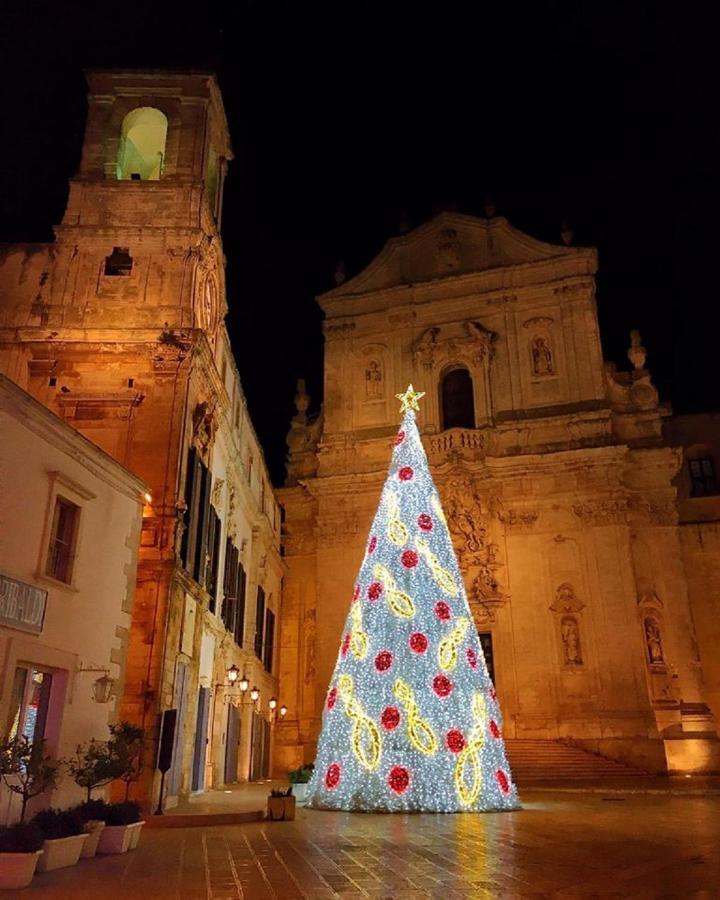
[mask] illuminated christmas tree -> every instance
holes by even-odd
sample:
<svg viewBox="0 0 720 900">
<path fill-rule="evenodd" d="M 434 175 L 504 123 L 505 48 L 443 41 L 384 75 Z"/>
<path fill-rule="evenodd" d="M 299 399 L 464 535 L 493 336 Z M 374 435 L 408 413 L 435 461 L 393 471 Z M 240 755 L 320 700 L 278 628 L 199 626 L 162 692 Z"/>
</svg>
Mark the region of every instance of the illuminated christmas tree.
<svg viewBox="0 0 720 900">
<path fill-rule="evenodd" d="M 446 812 L 518 809 L 517 790 L 512 782 L 501 733 L 501 714 L 473 622 L 439 496 L 434 485 L 414 418 L 420 394 L 410 386 L 400 398 L 405 416 L 394 443 L 393 457 L 361 565 L 325 705 L 314 774 L 308 790 L 308 807 L 365 811 L 423 811 Z"/>
</svg>

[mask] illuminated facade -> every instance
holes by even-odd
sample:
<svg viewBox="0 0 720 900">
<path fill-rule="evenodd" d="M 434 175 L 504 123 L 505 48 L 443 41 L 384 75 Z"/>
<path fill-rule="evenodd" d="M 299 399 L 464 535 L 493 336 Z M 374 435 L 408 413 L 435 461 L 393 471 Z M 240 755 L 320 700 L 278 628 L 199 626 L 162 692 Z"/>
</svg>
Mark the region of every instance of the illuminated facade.
<svg viewBox="0 0 720 900">
<path fill-rule="evenodd" d="M 268 701 L 278 695 L 274 633 L 280 598 L 279 511 L 249 416 L 223 321 L 226 310 L 223 249 L 219 233 L 224 172 L 232 155 L 220 93 L 212 75 L 123 72 L 89 73 L 89 110 L 79 174 L 71 180 L 67 208 L 52 245 L 6 247 L 0 265 L 0 370 L 150 485 L 151 499 L 145 509 L 121 715 L 143 725 L 156 740 L 162 710 L 179 710 L 172 768 L 167 779 L 169 803 L 207 787 L 266 775 L 273 729 Z M 227 682 L 226 673 L 233 664 L 260 693 L 257 705 Z M 159 777 L 149 768 L 142 796 L 156 803 Z M 156 759 L 154 743 L 147 758 Z"/>
<path fill-rule="evenodd" d="M 322 709 L 370 526 L 386 474 L 389 447 L 397 426 L 395 393 L 409 383 L 426 393 L 417 421 L 447 516 L 475 621 L 503 710 L 505 738 L 564 739 L 649 771 L 707 771 L 720 769 L 712 683 L 711 643 L 699 650 L 692 609 L 703 589 L 688 578 L 687 538 L 679 523 L 675 481 L 683 456 L 663 438 L 662 425 L 671 412 L 658 401 L 638 332 L 631 335 L 629 372 L 603 362 L 595 302 L 596 250 L 545 244 L 515 230 L 506 220 L 442 213 L 424 226 L 391 241 L 363 272 L 318 299 L 325 314 L 325 383 L 322 415 L 308 417 L 309 399 L 301 382 L 288 438 L 288 478 L 279 496 L 285 511 L 285 576 L 279 682 L 290 711 L 275 744 L 278 770 L 313 760 Z"/>
</svg>

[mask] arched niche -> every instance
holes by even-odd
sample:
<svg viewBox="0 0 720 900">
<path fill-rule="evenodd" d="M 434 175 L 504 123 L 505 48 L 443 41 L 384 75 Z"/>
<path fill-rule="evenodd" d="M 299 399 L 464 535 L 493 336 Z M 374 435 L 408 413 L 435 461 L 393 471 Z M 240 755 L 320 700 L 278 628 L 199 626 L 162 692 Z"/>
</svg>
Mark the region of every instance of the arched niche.
<svg viewBox="0 0 720 900">
<path fill-rule="evenodd" d="M 164 168 L 168 127 L 168 120 L 164 113 L 157 108 L 144 106 L 133 109 L 122 120 L 116 165 L 117 180 L 159 180 Z"/>
<path fill-rule="evenodd" d="M 438 386 L 439 394 L 440 427 L 442 431 L 453 428 L 463 428 L 472 429 L 476 428 L 476 416 L 473 378 L 469 368 L 461 364 L 453 364 L 445 367 L 441 372 Z"/>
</svg>

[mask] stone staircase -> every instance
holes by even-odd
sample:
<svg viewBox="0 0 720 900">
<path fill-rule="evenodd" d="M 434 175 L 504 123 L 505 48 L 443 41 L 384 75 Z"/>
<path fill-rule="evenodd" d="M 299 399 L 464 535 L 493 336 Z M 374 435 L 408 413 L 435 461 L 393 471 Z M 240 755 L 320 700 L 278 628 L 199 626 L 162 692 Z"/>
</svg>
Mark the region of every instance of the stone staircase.
<svg viewBox="0 0 720 900">
<path fill-rule="evenodd" d="M 541 781 L 590 780 L 643 776 L 645 773 L 624 764 L 562 742 L 558 740 L 506 739 L 505 743 L 507 755 L 514 781 L 520 785 Z"/>
</svg>

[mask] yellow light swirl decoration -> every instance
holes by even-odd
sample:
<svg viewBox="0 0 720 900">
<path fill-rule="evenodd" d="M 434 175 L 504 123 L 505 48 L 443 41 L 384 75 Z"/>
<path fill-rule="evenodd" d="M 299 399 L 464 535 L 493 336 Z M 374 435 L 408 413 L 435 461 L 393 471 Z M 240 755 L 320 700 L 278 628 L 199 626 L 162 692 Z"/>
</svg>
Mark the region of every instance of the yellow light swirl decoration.
<svg viewBox="0 0 720 900">
<path fill-rule="evenodd" d="M 437 516 L 439 517 L 446 527 L 448 527 L 448 525 L 446 517 L 440 501 L 437 495 L 433 494 L 431 498 L 431 504 Z"/>
<path fill-rule="evenodd" d="M 450 632 L 440 641 L 438 649 L 438 661 L 440 668 L 446 671 L 450 671 L 454 669 L 458 661 L 458 650 L 464 639 L 470 623 L 466 617 L 460 617 Z"/>
<path fill-rule="evenodd" d="M 387 501 L 388 511 L 388 524 L 387 533 L 388 537 L 395 545 L 400 547 L 404 546 L 407 542 L 409 534 L 407 528 L 399 516 L 399 504 L 397 496 L 394 492 L 389 492 Z"/>
<path fill-rule="evenodd" d="M 381 564 L 375 564 L 373 568 L 373 574 L 382 584 L 389 608 L 400 618 L 411 619 L 415 614 L 415 606 L 411 598 L 406 594 L 398 589 L 394 578 L 388 569 Z"/>
<path fill-rule="evenodd" d="M 418 537 L 416 544 L 432 573 L 433 577 L 440 588 L 447 594 L 452 597 L 458 596 L 458 590 L 453 577 L 449 571 L 441 566 L 436 556 L 432 552 L 424 539 Z"/>
<path fill-rule="evenodd" d="M 369 771 L 375 770 L 379 765 L 381 750 L 381 735 L 378 726 L 365 712 L 361 704 L 354 696 L 354 685 L 352 676 L 343 673 L 338 680 L 338 692 L 344 704 L 346 714 L 353 722 L 351 737 L 353 751 L 360 764 Z"/>
<path fill-rule="evenodd" d="M 481 693 L 476 693 L 472 698 L 471 708 L 475 724 L 470 732 L 467 743 L 463 749 L 458 755 L 454 773 L 455 787 L 461 803 L 470 807 L 478 798 L 482 783 L 482 774 L 480 752 L 483 746 L 486 718 L 486 712 L 484 699 Z"/>
<path fill-rule="evenodd" d="M 426 755 L 433 755 L 437 750 L 437 740 L 435 734 L 430 726 L 420 715 L 413 691 L 409 684 L 398 677 L 394 684 L 393 691 L 394 695 L 404 708 L 406 717 L 408 738 L 415 748 Z"/>
<path fill-rule="evenodd" d="M 351 605 L 351 624 L 349 650 L 358 660 L 362 660 L 366 656 L 368 649 L 368 637 L 362 626 L 362 613 L 360 603 L 356 601 Z"/>
</svg>

